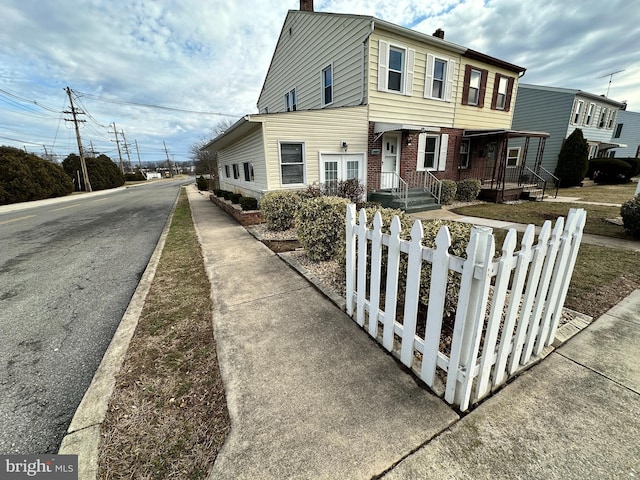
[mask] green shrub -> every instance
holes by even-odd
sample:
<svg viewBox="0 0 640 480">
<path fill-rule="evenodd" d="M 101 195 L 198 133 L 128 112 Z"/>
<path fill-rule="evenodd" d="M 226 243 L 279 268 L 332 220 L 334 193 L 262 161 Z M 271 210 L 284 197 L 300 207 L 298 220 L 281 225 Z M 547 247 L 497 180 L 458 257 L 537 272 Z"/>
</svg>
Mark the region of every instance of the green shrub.
<svg viewBox="0 0 640 480">
<path fill-rule="evenodd" d="M 353 178 L 351 179 L 344 180 L 337 182 L 334 195 L 338 197 L 344 198 L 348 199 L 351 203 L 357 203 L 361 201 L 365 196 L 365 192 L 366 190 L 364 185 L 360 183 L 358 179 Z"/>
<path fill-rule="evenodd" d="M 208 190 L 208 182 L 204 177 L 203 175 L 200 175 L 196 180 L 198 190 L 201 191 Z"/>
<path fill-rule="evenodd" d="M 314 184 L 308 185 L 305 189 L 298 192 L 299 197 L 303 201 L 312 198 L 320 197 L 325 195 L 322 184 L 315 183 Z"/>
<path fill-rule="evenodd" d="M 555 175 L 560 178 L 561 183 L 563 187 L 568 187 L 580 185 L 584 178 L 588 170 L 588 144 L 584 137 L 581 129 L 575 129 L 564 142 L 559 153 L 557 165 L 555 171 Z"/>
<path fill-rule="evenodd" d="M 145 181 L 146 179 L 142 173 L 139 171 L 135 171 L 137 172 L 129 172 L 125 173 L 125 181 Z"/>
<path fill-rule="evenodd" d="M 625 230 L 632 236 L 636 238 L 640 238 L 640 193 L 632 199 L 624 203 L 621 207 L 621 214 Z"/>
<path fill-rule="evenodd" d="M 275 191 L 266 193 L 260 200 L 259 206 L 268 229 L 276 231 L 283 231 L 292 228 L 295 223 L 295 217 L 301 202 L 299 195 L 293 191 Z"/>
<path fill-rule="evenodd" d="M 455 181 L 449 180 L 442 180 L 441 195 L 440 200 L 441 204 L 447 205 L 451 204 L 456 197 L 457 189 L 457 185 Z"/>
<path fill-rule="evenodd" d="M 622 157 L 619 159 L 627 163 L 632 167 L 631 176 L 634 177 L 640 174 L 640 158 L 628 157 Z"/>
<path fill-rule="evenodd" d="M 480 192 L 481 188 L 481 184 L 480 180 L 472 178 L 467 178 L 457 182 L 456 197 L 455 195 L 456 200 L 464 202 L 469 202 L 475 200 Z"/>
<path fill-rule="evenodd" d="M 244 197 L 244 196 L 240 199 L 239 203 L 243 211 L 257 210 L 258 208 L 258 201 L 256 198 L 250 197 Z"/>
<path fill-rule="evenodd" d="M 301 203 L 296 216 L 296 223 L 298 240 L 304 248 L 307 256 L 314 261 L 322 261 L 332 259 L 336 254 L 340 240 L 344 238 L 346 211 L 348 200 L 340 197 L 331 197 L 327 196 L 308 199 Z"/>
<path fill-rule="evenodd" d="M 233 196 L 234 192 L 223 190 L 222 193 L 224 199 L 226 200 L 230 200 L 232 194 Z"/>
<path fill-rule="evenodd" d="M 121 170 L 110 158 L 105 155 L 100 155 L 95 158 L 86 158 L 85 161 L 91 187 L 93 191 L 115 188 L 124 185 L 125 179 Z M 77 182 L 78 171 L 82 176 L 81 169 L 81 164 L 79 156 L 71 153 L 62 163 L 63 168 L 69 177 Z M 84 187 L 84 182 L 82 182 L 82 190 Z"/>
<path fill-rule="evenodd" d="M 241 197 L 242 199 L 242 194 L 238 193 L 232 193 L 229 197 L 229 198 L 233 204 L 239 204 Z"/>
<path fill-rule="evenodd" d="M 216 197 L 220 197 L 224 196 L 222 194 L 223 190 L 219 189 L 215 189 L 214 188 L 213 193 Z"/>
<path fill-rule="evenodd" d="M 589 162 L 589 170 L 591 173 L 591 177 L 595 183 L 604 184 L 624 183 L 629 182 L 632 176 L 633 168 L 631 165 L 623 160 L 614 158 L 603 158 L 601 159 L 594 159 Z"/>
</svg>

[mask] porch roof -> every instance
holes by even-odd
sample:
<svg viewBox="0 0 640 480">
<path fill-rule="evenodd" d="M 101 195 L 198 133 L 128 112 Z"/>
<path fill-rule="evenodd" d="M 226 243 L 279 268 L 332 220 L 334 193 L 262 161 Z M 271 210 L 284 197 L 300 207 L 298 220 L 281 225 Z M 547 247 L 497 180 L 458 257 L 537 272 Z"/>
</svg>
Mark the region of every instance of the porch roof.
<svg viewBox="0 0 640 480">
<path fill-rule="evenodd" d="M 238 141 L 254 130 L 260 127 L 262 123 L 262 119 L 256 119 L 249 115 L 245 115 L 225 131 L 219 135 L 201 149 L 202 150 L 219 151 Z"/>
<path fill-rule="evenodd" d="M 501 135 L 508 135 L 509 138 L 522 137 L 528 137 L 547 138 L 551 135 L 546 132 L 503 129 L 465 129 L 463 133 L 463 137 L 479 137 Z"/>
</svg>

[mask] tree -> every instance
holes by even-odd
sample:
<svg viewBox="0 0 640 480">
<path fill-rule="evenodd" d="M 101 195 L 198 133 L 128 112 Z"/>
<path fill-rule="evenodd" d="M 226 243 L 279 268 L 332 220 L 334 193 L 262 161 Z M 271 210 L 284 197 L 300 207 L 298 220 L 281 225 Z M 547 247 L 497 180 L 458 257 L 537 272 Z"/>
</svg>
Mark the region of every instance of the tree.
<svg viewBox="0 0 640 480">
<path fill-rule="evenodd" d="M 556 168 L 555 175 L 560 177 L 562 187 L 568 187 L 580 185 L 586 175 L 588 168 L 588 144 L 584 137 L 581 129 L 575 129 L 564 142 L 560 151 Z"/>
<path fill-rule="evenodd" d="M 101 154 L 96 158 L 86 158 L 86 164 L 93 191 L 102 190 L 121 186 L 125 183 L 124 176 L 118 166 L 107 155 Z M 68 176 L 77 182 L 77 173 L 80 169 L 80 159 L 78 155 L 74 154 L 70 154 L 63 162 L 63 167 Z"/>
<path fill-rule="evenodd" d="M 195 142 L 190 148 L 191 157 L 194 163 L 196 175 L 209 175 L 213 182 L 212 188 L 219 188 L 218 163 L 217 152 L 209 150 L 202 149 L 215 138 L 230 128 L 235 122 L 230 119 L 223 119 L 217 123 L 212 130 L 211 135 L 203 138 Z"/>
</svg>

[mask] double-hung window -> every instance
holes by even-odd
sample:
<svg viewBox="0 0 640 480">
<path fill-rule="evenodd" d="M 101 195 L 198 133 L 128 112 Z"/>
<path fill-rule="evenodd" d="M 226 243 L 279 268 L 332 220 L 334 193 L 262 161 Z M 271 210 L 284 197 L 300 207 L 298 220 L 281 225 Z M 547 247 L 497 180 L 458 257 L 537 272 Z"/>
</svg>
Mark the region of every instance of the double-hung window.
<svg viewBox="0 0 640 480">
<path fill-rule="evenodd" d="M 425 133 L 421 133 L 418 137 L 418 147 L 417 170 L 437 170 L 441 171 L 445 169 L 445 165 L 447 154 L 448 134 L 437 135 Z"/>
<path fill-rule="evenodd" d="M 460 147 L 459 161 L 458 166 L 460 168 L 465 168 L 463 169 L 469 168 L 470 152 L 470 140 L 462 140 Z"/>
<path fill-rule="evenodd" d="M 476 106 L 480 108 L 484 107 L 484 101 L 488 71 L 483 69 L 476 68 L 466 64 L 463 89 L 462 102 L 463 105 L 467 105 Z"/>
<path fill-rule="evenodd" d="M 449 101 L 451 100 L 455 61 L 448 59 L 439 58 L 431 54 L 427 54 L 426 74 L 424 96 L 426 98 L 439 99 Z"/>
<path fill-rule="evenodd" d="M 296 88 L 293 88 L 293 89 L 286 93 L 285 94 L 285 99 L 286 111 L 288 112 L 297 110 L 297 99 Z"/>
<path fill-rule="evenodd" d="M 254 180 L 254 173 L 253 164 L 248 162 L 244 162 L 243 164 L 244 176 L 244 180 L 248 182 L 253 182 Z"/>
<path fill-rule="evenodd" d="M 589 108 L 588 108 L 584 124 L 588 126 L 591 125 L 592 119 L 594 112 L 595 108 L 595 104 L 594 103 L 590 103 Z"/>
<path fill-rule="evenodd" d="M 621 123 L 617 124 L 616 129 L 614 134 L 614 138 L 620 138 L 621 133 L 622 131 L 623 125 L 624 124 Z"/>
<path fill-rule="evenodd" d="M 240 176 L 239 171 L 239 166 L 238 164 L 234 164 L 232 165 L 233 169 L 233 178 L 235 179 L 239 179 Z"/>
<path fill-rule="evenodd" d="M 615 121 L 615 117 L 616 115 L 614 111 L 611 111 L 609 117 L 607 124 L 607 128 L 610 129 L 612 129 Z"/>
<path fill-rule="evenodd" d="M 333 101 L 333 68 L 331 64 L 322 70 L 322 105 L 325 106 L 331 104 Z"/>
<path fill-rule="evenodd" d="M 608 110 L 607 108 L 603 108 L 601 114 L 599 123 L 598 128 L 604 128 L 606 125 L 607 120 Z"/>
<path fill-rule="evenodd" d="M 280 149 L 281 182 L 283 185 L 296 184 L 304 184 L 304 143 L 284 142 L 280 142 Z"/>
<path fill-rule="evenodd" d="M 505 76 L 498 73 L 495 76 L 494 86 L 491 109 L 498 110 L 509 111 L 511 102 L 512 93 L 514 82 L 514 78 Z"/>
<path fill-rule="evenodd" d="M 225 176 L 226 178 L 230 178 L 230 172 L 229 165 L 227 164 L 224 165 Z"/>
<path fill-rule="evenodd" d="M 584 103 L 581 99 L 575 104 L 573 118 L 573 122 L 571 123 L 578 124 L 579 122 L 580 116 L 582 112 L 582 108 Z"/>
<path fill-rule="evenodd" d="M 415 50 L 402 47 L 398 45 L 393 45 L 385 41 L 379 40 L 378 79 L 378 90 L 383 91 L 388 91 L 401 93 L 408 96 L 412 95 L 412 89 L 414 74 L 415 54 Z"/>
<path fill-rule="evenodd" d="M 516 147 L 514 148 L 510 148 L 508 149 L 507 160 L 507 167 L 516 167 L 519 163 L 520 152 L 521 148 L 520 147 Z"/>
</svg>

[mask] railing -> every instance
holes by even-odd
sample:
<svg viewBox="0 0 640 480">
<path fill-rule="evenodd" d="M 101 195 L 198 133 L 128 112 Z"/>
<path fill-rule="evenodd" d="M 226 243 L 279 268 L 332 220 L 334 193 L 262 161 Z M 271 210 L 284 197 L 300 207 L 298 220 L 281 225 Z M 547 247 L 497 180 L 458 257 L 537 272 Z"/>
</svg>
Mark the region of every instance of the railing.
<svg viewBox="0 0 640 480">
<path fill-rule="evenodd" d="M 556 188 L 555 189 L 555 196 L 557 197 L 558 192 L 560 183 L 560 178 L 556 176 L 541 166 L 537 167 L 547 178 L 547 182 L 550 178 L 554 183 Z"/>
<path fill-rule="evenodd" d="M 541 201 L 543 200 L 545 194 L 547 181 L 531 169 L 525 166 L 523 172 L 523 177 L 527 176 L 527 181 L 522 183 L 533 183 L 536 185 L 537 189 L 542 191 Z"/>
<path fill-rule="evenodd" d="M 435 198 L 438 204 L 440 205 L 442 181 L 429 171 L 415 171 L 407 173 L 406 178 L 409 188 L 421 188 Z"/>
<path fill-rule="evenodd" d="M 406 210 L 408 203 L 408 183 L 400 177 L 396 172 L 379 172 L 378 175 L 380 190 L 385 191 L 389 191 L 393 196 L 402 200 L 404 204 L 405 210 Z"/>
<path fill-rule="evenodd" d="M 544 222 L 535 245 L 535 226 L 528 225 L 517 252 L 517 231 L 510 229 L 505 239 L 500 257 L 495 259 L 495 239 L 489 227 L 473 227 L 464 259 L 450 254 L 451 238 L 448 228 L 443 225 L 435 239 L 435 248 L 423 247 L 423 227 L 419 219 L 414 223 L 409 240 L 401 239 L 400 218 L 394 217 L 387 234 L 382 232 L 382 217 L 378 211 L 373 220 L 373 229 L 368 229 L 365 209 L 361 210 L 357 220 L 355 205 L 349 204 L 346 216 L 346 312 L 362 327 L 430 387 L 444 384 L 444 400 L 464 411 L 505 382 L 518 371 L 534 362 L 554 340 L 577 256 L 586 217 L 584 209 L 571 209 L 566 222 L 560 216 L 552 230 L 551 221 Z M 451 317 L 445 318 L 446 300 L 453 304 Z M 421 301 L 426 305 L 426 311 L 418 309 Z"/>
</svg>

